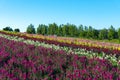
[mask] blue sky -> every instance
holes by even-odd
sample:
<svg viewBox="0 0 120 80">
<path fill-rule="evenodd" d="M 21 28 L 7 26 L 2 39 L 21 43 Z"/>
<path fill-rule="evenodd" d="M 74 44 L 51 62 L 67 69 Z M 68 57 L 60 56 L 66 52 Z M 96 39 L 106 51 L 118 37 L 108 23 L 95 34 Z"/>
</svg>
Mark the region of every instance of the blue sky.
<svg viewBox="0 0 120 80">
<path fill-rule="evenodd" d="M 109 28 L 112 24 L 116 29 L 120 27 L 120 4 L 119 6 L 120 0 L 0 0 L 0 29 L 5 28 L 3 27 L 9 26 L 13 28 L 13 29 L 18 28 L 23 32 L 24 31 L 26 31 L 27 26 L 32 23 L 35 27 L 36 28 L 37 28 L 39 24 L 47 24 L 55 22 L 55 23 L 60 24 L 65 24 L 67 23 L 76 24 L 77 26 L 81 24 L 88 26 L 92 26 L 97 29 L 105 28 Z"/>
</svg>

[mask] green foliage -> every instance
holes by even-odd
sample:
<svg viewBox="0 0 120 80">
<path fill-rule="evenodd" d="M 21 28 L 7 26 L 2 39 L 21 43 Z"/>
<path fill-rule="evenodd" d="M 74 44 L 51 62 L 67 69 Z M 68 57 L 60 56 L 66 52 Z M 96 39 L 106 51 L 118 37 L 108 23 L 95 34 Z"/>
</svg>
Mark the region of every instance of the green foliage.
<svg viewBox="0 0 120 80">
<path fill-rule="evenodd" d="M 94 36 L 94 28 L 93 30 L 92 26 L 89 26 L 87 34 L 88 39 L 89 38 L 94 38 L 95 34 Z"/>
<path fill-rule="evenodd" d="M 85 26 L 81 25 L 77 27 L 76 25 L 67 23 L 68 24 L 64 24 L 58 25 L 55 23 L 53 23 L 48 25 L 40 24 L 39 25 L 37 28 L 37 34 L 48 35 L 55 35 L 69 37 L 77 37 L 90 39 L 105 40 L 109 40 L 109 42 L 115 39 L 117 39 L 117 43 L 119 42 L 120 44 L 120 27 L 118 30 L 114 30 L 116 29 L 111 25 L 109 29 L 104 29 L 106 28 L 99 30 L 95 29 L 91 26 Z M 31 34 L 35 34 L 36 32 L 34 27 L 31 23 L 27 28 L 26 32 Z M 12 28 L 8 27 L 4 28 L 3 29 L 3 30 L 8 31 L 13 31 Z M 14 29 L 15 32 L 19 32 L 21 31 L 17 28 L 18 29 Z"/>
<path fill-rule="evenodd" d="M 56 34 L 57 36 L 58 32 L 58 25 L 55 23 L 51 24 L 49 24 L 48 30 L 48 34 L 51 35 L 55 35 Z"/>
<path fill-rule="evenodd" d="M 88 28 L 86 25 L 84 28 L 84 37 L 87 38 Z"/>
<path fill-rule="evenodd" d="M 12 31 L 14 30 L 10 27 L 6 27 L 2 29 L 5 31 Z"/>
<path fill-rule="evenodd" d="M 63 36 L 63 33 L 62 26 L 61 24 L 58 28 L 58 32 L 57 35 L 59 36 Z"/>
<path fill-rule="evenodd" d="M 120 43 L 120 27 L 118 30 L 118 35 L 119 41 Z"/>
<path fill-rule="evenodd" d="M 30 34 L 35 34 L 35 30 L 34 25 L 30 24 L 27 28 L 27 31 L 26 32 Z"/>
<path fill-rule="evenodd" d="M 80 25 L 78 31 L 79 38 L 80 37 L 84 37 L 85 34 L 84 33 L 85 31 L 83 29 L 83 25 Z"/>
<path fill-rule="evenodd" d="M 93 31 L 94 37 L 93 35 L 93 39 L 98 39 L 99 31 L 99 30 L 94 29 Z"/>
<path fill-rule="evenodd" d="M 68 34 L 66 35 L 69 35 L 71 37 L 76 37 L 77 35 L 77 31 L 78 33 L 77 28 L 75 25 L 71 24 L 67 24 L 68 28 Z"/>
<path fill-rule="evenodd" d="M 20 32 L 21 31 L 17 28 L 13 30 L 16 32 Z"/>
<path fill-rule="evenodd" d="M 42 24 L 40 24 L 37 29 L 37 34 L 42 34 L 43 35 L 47 34 L 47 26 Z"/>
<path fill-rule="evenodd" d="M 63 36 L 69 36 L 69 34 L 68 29 L 69 31 L 68 27 L 69 29 L 69 24 L 65 24 L 67 25 L 63 25 L 62 29 L 63 31 Z"/>
<path fill-rule="evenodd" d="M 111 26 L 108 31 L 108 39 L 111 40 L 115 38 L 115 30 L 113 26 L 111 24 Z"/>
<path fill-rule="evenodd" d="M 107 38 L 108 30 L 106 29 L 102 29 L 101 31 L 100 29 L 99 35 L 98 35 L 100 40 L 107 39 L 108 37 Z"/>
<path fill-rule="evenodd" d="M 118 36 L 120 39 L 120 27 L 118 30 Z"/>
</svg>

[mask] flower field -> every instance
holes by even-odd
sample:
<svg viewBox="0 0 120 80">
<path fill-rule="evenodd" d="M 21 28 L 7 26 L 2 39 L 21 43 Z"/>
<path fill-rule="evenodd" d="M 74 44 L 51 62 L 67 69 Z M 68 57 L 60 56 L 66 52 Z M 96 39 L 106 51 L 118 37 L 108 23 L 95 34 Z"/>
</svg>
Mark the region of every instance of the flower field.
<svg viewBox="0 0 120 80">
<path fill-rule="evenodd" d="M 91 41 L 89 45 L 89 41 L 85 43 L 86 40 L 81 41 L 81 43 L 77 44 L 78 40 L 74 41 L 68 39 L 70 42 L 62 38 L 50 38 L 40 35 L 32 35 L 20 33 L 14 33 L 2 31 L 0 31 L 0 80 L 120 80 L 120 59 L 119 54 L 120 56 L 119 45 L 117 44 L 112 44 L 112 42 L 109 46 L 106 42 L 105 46 L 100 44 L 101 48 L 90 44 L 97 43 L 94 45 L 99 45 L 97 44 L 101 42 L 94 42 Z M 109 48 L 110 45 L 114 45 L 110 47 Z M 66 41 L 67 42 L 62 42 L 62 41 Z"/>
<path fill-rule="evenodd" d="M 78 48 L 86 49 L 86 50 L 90 51 L 92 50 L 94 52 L 99 52 L 97 53 L 103 52 L 107 54 L 114 54 L 118 57 L 120 54 L 120 49 L 119 51 L 120 47 L 120 44 L 110 43 L 108 43 L 100 42 L 87 40 L 81 39 L 76 40 L 78 39 L 65 38 L 57 37 L 59 38 L 55 37 L 52 37 L 40 35 L 36 35 L 23 33 L 7 32 L 8 31 L 0 31 L 1 34 L 4 34 L 12 36 L 16 36 L 26 39 L 28 39 L 36 41 L 43 42 L 48 44 L 52 44 L 61 46 L 65 47 L 64 46 L 75 48 L 75 49 Z"/>
</svg>

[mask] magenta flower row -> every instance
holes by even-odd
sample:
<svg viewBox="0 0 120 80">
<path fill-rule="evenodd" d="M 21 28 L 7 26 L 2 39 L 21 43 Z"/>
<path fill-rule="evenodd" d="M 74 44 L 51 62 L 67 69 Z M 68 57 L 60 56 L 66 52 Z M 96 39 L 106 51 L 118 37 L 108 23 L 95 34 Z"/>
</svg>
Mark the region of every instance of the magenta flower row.
<svg viewBox="0 0 120 80">
<path fill-rule="evenodd" d="M 56 51 L 51 48 L 46 48 L 39 46 L 40 47 L 36 47 L 33 45 L 29 45 L 21 42 L 17 42 L 3 38 L 0 37 L 0 80 L 80 80 L 78 79 L 83 80 L 120 80 L 120 70 L 118 67 L 114 66 L 108 61 L 103 59 L 103 60 L 97 58 L 89 59 L 83 56 L 81 57 L 75 54 L 69 54 L 69 55 L 65 52 L 61 50 Z"/>
</svg>

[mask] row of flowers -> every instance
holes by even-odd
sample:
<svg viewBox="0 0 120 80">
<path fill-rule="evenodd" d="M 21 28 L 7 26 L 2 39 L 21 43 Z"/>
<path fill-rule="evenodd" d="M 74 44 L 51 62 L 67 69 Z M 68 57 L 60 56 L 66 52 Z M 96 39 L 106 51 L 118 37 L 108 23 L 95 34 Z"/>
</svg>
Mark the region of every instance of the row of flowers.
<svg viewBox="0 0 120 80">
<path fill-rule="evenodd" d="M 73 43 L 73 44 L 58 42 L 60 41 L 51 40 L 45 39 L 47 38 L 43 39 L 45 38 L 40 38 L 39 35 L 30 36 L 30 34 L 16 33 L 12 32 L 0 31 L 1 34 L 11 35 L 12 36 L 16 36 L 26 39 L 28 39 L 36 41 L 43 42 L 47 44 L 51 44 L 58 45 L 64 47 L 64 46 L 73 48 L 78 49 L 76 48 L 86 49 L 87 51 L 91 51 L 99 53 L 103 52 L 109 55 L 111 54 L 114 55 L 115 54 L 117 58 L 120 56 L 120 50 L 116 49 L 113 49 L 101 47 L 90 46 L 82 45 L 77 45 Z M 87 42 L 85 43 L 89 45 L 89 43 Z M 109 47 L 113 47 L 115 46 L 111 46 Z M 104 46 L 106 47 L 105 43 Z M 44 37 L 41 35 L 40 35 L 40 36 Z"/>
<path fill-rule="evenodd" d="M 120 57 L 116 58 L 115 55 L 108 55 L 104 53 L 98 53 L 90 51 L 86 51 L 88 50 L 77 48 L 79 49 L 73 49 L 69 47 L 64 46 L 64 47 L 59 46 L 57 45 L 51 44 L 47 44 L 43 42 L 42 43 L 37 41 L 27 39 L 21 38 L 17 36 L 13 36 L 2 34 L 0 34 L 0 37 L 7 38 L 5 39 L 13 40 L 19 42 L 24 42 L 24 43 L 33 45 L 37 46 L 41 46 L 47 48 L 51 48 L 55 50 L 63 50 L 67 53 L 72 53 L 77 54 L 81 56 L 85 56 L 89 58 L 93 58 L 94 57 L 102 59 L 106 59 L 110 61 L 113 65 L 118 65 L 118 64 L 120 61 Z"/>
<path fill-rule="evenodd" d="M 71 80 L 75 79 L 90 80 L 119 80 L 120 78 L 120 63 L 117 67 L 112 65 L 109 61 L 104 59 L 94 58 L 89 59 L 89 58 L 83 56 L 79 56 L 75 54 L 69 53 L 68 55 L 65 51 L 61 50 L 55 50 L 51 48 L 45 48 L 41 46 L 28 45 L 28 44 L 21 42 L 17 42 L 13 40 L 9 40 L 5 38 L 1 37 L 0 38 L 0 79 L 5 80 L 42 80 L 40 79 L 47 80 Z"/>
<path fill-rule="evenodd" d="M 50 36 L 46 36 L 34 34 L 21 33 L 11 32 L 4 31 L 0 31 L 0 33 L 4 33 L 7 34 L 12 35 L 16 36 L 14 35 L 21 37 L 25 37 L 29 38 L 40 39 L 50 41 L 58 42 L 68 44 L 80 45 L 92 47 L 103 48 L 111 49 L 120 50 L 120 44 L 111 43 L 105 42 L 101 42 L 97 41 L 93 40 L 95 41 L 85 39 L 75 38 L 62 37 Z"/>
</svg>

